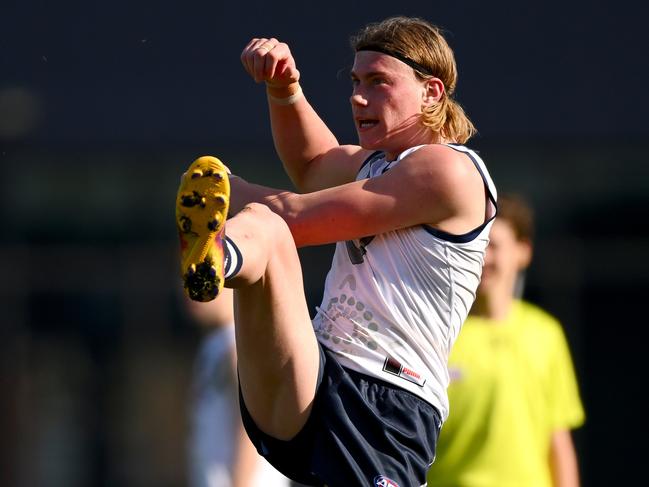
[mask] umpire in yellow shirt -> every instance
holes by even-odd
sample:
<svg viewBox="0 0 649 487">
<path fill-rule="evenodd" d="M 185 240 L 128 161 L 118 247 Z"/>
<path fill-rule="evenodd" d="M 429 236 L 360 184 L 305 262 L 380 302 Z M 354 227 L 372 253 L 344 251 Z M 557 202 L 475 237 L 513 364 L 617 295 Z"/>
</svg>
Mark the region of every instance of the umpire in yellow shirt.
<svg viewBox="0 0 649 487">
<path fill-rule="evenodd" d="M 571 487 L 579 485 L 578 464 L 570 430 L 583 425 L 584 415 L 569 349 L 560 323 L 545 311 L 516 297 L 516 288 L 522 273 L 531 261 L 533 224 L 531 210 L 520 197 L 513 195 L 499 195 L 498 216 L 492 228 L 477 300 L 452 349 L 449 361 L 450 384 L 449 388 L 450 414 L 441 431 L 436 459 L 428 474 L 428 485 L 439 487 Z"/>
</svg>

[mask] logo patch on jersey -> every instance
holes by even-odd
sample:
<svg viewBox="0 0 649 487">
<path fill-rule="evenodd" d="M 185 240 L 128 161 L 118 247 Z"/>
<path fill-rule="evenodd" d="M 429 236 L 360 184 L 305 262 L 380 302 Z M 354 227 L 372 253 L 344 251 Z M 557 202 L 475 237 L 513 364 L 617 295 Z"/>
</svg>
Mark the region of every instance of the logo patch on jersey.
<svg viewBox="0 0 649 487">
<path fill-rule="evenodd" d="M 346 246 L 348 253 L 349 258 L 351 263 L 355 265 L 363 264 L 367 246 L 374 238 L 374 236 L 367 236 L 369 237 L 364 237 L 358 240 L 358 245 L 353 241 L 346 241 Z"/>
<path fill-rule="evenodd" d="M 383 368 L 383 371 L 402 378 L 421 386 L 425 385 L 426 379 L 422 377 L 419 373 L 407 367 L 405 367 L 399 362 L 395 359 L 391 357 L 386 357 Z"/>
<path fill-rule="evenodd" d="M 399 485 L 394 481 L 382 475 L 378 475 L 374 480 L 374 486 L 377 487 L 399 487 Z"/>
</svg>

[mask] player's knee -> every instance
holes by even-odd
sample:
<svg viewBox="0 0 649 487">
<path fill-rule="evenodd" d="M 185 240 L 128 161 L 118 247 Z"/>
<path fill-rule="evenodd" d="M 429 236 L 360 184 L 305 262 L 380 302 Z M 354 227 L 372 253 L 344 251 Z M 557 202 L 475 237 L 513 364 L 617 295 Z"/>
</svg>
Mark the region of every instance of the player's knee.
<svg viewBox="0 0 649 487">
<path fill-rule="evenodd" d="M 267 205 L 260 203 L 254 202 L 246 204 L 242 212 L 248 215 L 248 217 L 259 221 L 269 217 L 269 214 L 273 213 Z"/>
<path fill-rule="evenodd" d="M 293 237 L 289 227 L 285 220 L 280 216 L 267 208 L 267 212 L 264 216 L 263 224 L 266 228 L 268 232 L 268 237 L 273 245 L 277 248 L 281 248 L 287 246 L 292 249 L 294 249 L 295 245 Z"/>
<path fill-rule="evenodd" d="M 292 235 L 288 226 L 282 217 L 275 213 L 266 205 L 259 203 L 251 203 L 246 206 L 246 210 L 252 220 L 251 223 L 254 227 L 259 237 L 269 245 L 278 244 L 282 244 L 287 242 L 293 244 Z"/>
</svg>

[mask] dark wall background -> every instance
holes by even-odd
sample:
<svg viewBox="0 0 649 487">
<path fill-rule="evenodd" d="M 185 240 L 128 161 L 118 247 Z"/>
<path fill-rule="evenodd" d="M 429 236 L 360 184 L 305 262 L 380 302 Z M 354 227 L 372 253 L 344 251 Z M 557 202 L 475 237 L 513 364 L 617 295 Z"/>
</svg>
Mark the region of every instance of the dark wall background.
<svg viewBox="0 0 649 487">
<path fill-rule="evenodd" d="M 344 142 L 356 141 L 348 106 L 349 35 L 365 23 L 395 14 L 420 15 L 446 28 L 461 71 L 457 96 L 481 131 L 471 144 L 483 154 L 501 191 L 521 191 L 531 200 L 537 212 L 536 258 L 527 278 L 526 295 L 562 320 L 573 351 L 588 423 L 575 433 L 584 485 L 635 485 L 643 478 L 646 447 L 646 314 L 639 309 L 648 292 L 649 189 L 646 6 L 623 2 L 481 1 L 443 2 L 252 2 L 68 1 L 4 0 L 0 6 L 0 236 L 0 434 L 0 484 L 18 486 L 183 486 L 188 383 L 199 333 L 187 317 L 179 297 L 173 205 L 179 175 L 198 154 L 217 154 L 245 178 L 273 185 L 287 185 L 274 152 L 267 122 L 264 90 L 246 77 L 238 55 L 251 36 L 275 36 L 291 44 L 308 98 Z M 302 249 L 309 302 L 317 304 L 331 248 Z"/>
</svg>

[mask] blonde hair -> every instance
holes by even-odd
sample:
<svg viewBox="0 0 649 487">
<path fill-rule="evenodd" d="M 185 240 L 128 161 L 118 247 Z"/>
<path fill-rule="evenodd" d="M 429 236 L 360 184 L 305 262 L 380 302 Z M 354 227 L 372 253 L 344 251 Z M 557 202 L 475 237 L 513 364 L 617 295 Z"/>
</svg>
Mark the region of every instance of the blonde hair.
<svg viewBox="0 0 649 487">
<path fill-rule="evenodd" d="M 423 109 L 422 124 L 450 140 L 463 144 L 478 131 L 459 104 L 452 96 L 455 90 L 458 76 L 454 54 L 444 37 L 440 28 L 420 18 L 398 16 L 386 19 L 380 22 L 368 24 L 350 40 L 354 51 L 371 50 L 387 53 L 405 62 L 412 67 L 417 77 L 423 80 L 433 77 L 440 79 L 445 89 L 438 103 Z"/>
</svg>

